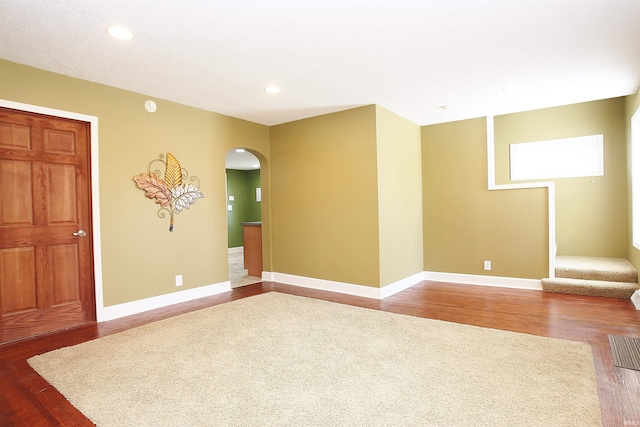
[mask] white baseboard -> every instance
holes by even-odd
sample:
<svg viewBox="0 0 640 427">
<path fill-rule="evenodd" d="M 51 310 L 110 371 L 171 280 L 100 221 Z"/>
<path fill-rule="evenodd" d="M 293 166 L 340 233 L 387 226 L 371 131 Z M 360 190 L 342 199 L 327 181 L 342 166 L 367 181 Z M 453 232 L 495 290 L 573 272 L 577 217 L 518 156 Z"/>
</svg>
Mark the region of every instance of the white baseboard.
<svg viewBox="0 0 640 427">
<path fill-rule="evenodd" d="M 290 285 L 351 295 L 375 299 L 383 299 L 409 288 L 419 283 L 424 280 L 422 272 L 380 288 L 327 280 L 274 272 L 262 272 L 262 279 L 265 281 L 271 281 Z"/>
<path fill-rule="evenodd" d="M 463 284 L 487 286 L 512 288 L 534 290 L 542 290 L 541 280 L 505 277 L 451 273 L 436 272 L 424 271 L 423 280 Z"/>
<path fill-rule="evenodd" d="M 230 254 L 234 253 L 238 253 L 243 252 L 243 246 L 240 246 L 236 247 L 228 248 L 228 253 Z"/>
<path fill-rule="evenodd" d="M 262 280 L 275 282 L 307 288 L 327 291 L 381 300 L 407 289 L 425 280 L 452 283 L 536 290 L 542 290 L 541 280 L 465 274 L 434 272 L 426 272 L 421 272 L 380 288 L 327 280 L 274 272 L 262 272 Z M 97 321 L 102 322 L 140 313 L 147 311 L 222 293 L 232 291 L 230 280 L 219 283 L 125 303 L 106 307 L 97 307 Z"/>
<path fill-rule="evenodd" d="M 410 288 L 415 285 L 423 281 L 424 272 L 420 272 L 413 275 L 390 284 L 385 286 L 380 289 L 381 295 L 381 299 L 383 299 L 396 294 L 400 292 Z"/>
<path fill-rule="evenodd" d="M 231 283 L 229 281 L 219 283 L 162 295 L 106 307 L 98 308 L 97 313 L 97 322 L 103 322 L 155 309 L 214 295 L 231 291 Z"/>
<path fill-rule="evenodd" d="M 409 288 L 425 280 L 452 283 L 487 286 L 534 290 L 542 291 L 541 280 L 491 276 L 461 274 L 453 273 L 431 272 L 424 271 L 380 288 L 366 286 L 306 277 L 274 272 L 262 272 L 263 281 L 270 281 L 307 288 L 334 292 L 376 299 L 384 299 Z"/>
<path fill-rule="evenodd" d="M 292 285 L 301 287 L 334 292 L 369 298 L 377 299 L 381 299 L 380 292 L 380 288 L 346 283 L 295 275 L 274 272 L 266 273 L 270 278 L 268 280 L 284 284 Z M 263 279 L 265 275 L 263 272 Z"/>
</svg>

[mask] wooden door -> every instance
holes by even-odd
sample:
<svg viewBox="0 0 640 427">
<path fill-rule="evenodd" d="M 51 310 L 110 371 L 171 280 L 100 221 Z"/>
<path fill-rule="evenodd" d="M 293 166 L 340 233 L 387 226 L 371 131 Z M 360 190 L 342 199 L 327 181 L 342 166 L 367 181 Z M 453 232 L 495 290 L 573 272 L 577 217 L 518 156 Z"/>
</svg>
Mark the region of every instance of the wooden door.
<svg viewBox="0 0 640 427">
<path fill-rule="evenodd" d="M 91 227 L 88 123 L 0 108 L 0 343 L 59 329 L 66 328 L 95 320 Z"/>
</svg>

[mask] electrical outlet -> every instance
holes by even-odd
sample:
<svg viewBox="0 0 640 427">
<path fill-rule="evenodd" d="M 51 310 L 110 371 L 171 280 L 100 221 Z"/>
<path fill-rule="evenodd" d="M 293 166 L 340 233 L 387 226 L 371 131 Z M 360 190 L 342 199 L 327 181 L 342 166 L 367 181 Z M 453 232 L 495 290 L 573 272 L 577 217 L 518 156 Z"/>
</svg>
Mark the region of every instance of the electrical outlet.
<svg viewBox="0 0 640 427">
<path fill-rule="evenodd" d="M 491 261 L 487 260 L 485 260 L 484 263 L 484 270 L 489 271 L 490 271 L 492 267 L 491 266 Z"/>
<path fill-rule="evenodd" d="M 183 280 L 182 275 L 176 275 L 175 278 L 175 282 L 176 286 L 182 286 L 183 284 Z"/>
</svg>

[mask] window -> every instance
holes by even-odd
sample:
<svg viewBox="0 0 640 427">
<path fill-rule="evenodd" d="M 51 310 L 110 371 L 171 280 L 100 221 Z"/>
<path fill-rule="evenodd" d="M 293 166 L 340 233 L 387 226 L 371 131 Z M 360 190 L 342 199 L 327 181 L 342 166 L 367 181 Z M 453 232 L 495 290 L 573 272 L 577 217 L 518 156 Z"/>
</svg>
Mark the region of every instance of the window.
<svg viewBox="0 0 640 427">
<path fill-rule="evenodd" d="M 535 142 L 510 144 L 510 157 L 511 181 L 524 180 L 560 178 L 594 176 L 604 176 L 603 147 L 603 134 L 579 137 Z"/>
<path fill-rule="evenodd" d="M 631 163 L 632 209 L 632 228 L 633 246 L 640 250 L 640 107 L 631 118 Z"/>
</svg>

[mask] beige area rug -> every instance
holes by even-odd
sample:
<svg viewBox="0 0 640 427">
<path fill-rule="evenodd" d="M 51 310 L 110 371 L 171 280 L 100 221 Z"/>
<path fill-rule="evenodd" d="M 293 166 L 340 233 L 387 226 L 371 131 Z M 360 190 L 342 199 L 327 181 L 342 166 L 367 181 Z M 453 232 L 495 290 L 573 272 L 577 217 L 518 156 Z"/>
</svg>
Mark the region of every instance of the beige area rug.
<svg viewBox="0 0 640 427">
<path fill-rule="evenodd" d="M 31 358 L 28 363 L 63 394 L 75 406 L 99 426 L 581 426 L 602 426 L 591 349 L 587 344 L 436 321 L 272 292 L 201 310 Z"/>
</svg>

